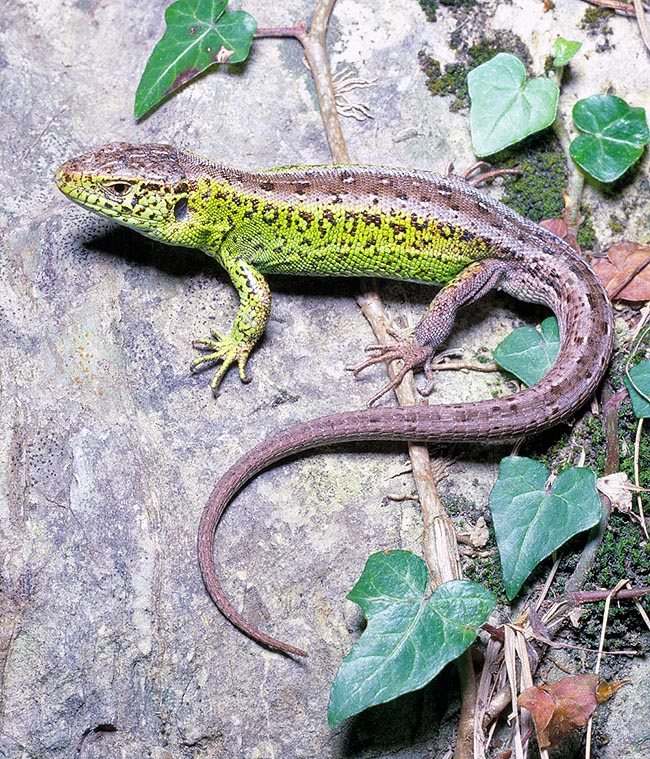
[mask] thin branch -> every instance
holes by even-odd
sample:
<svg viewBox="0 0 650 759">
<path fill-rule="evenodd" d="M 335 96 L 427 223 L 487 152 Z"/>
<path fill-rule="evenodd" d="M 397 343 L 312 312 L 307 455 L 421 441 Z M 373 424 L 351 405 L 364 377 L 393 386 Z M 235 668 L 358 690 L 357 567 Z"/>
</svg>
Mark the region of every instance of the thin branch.
<svg viewBox="0 0 650 759">
<path fill-rule="evenodd" d="M 650 595 L 650 586 L 644 586 L 635 588 L 622 588 L 618 590 L 599 590 L 579 591 L 567 592 L 555 600 L 559 603 L 566 600 L 574 604 L 579 604 L 604 601 L 608 598 L 616 600 L 634 599 Z"/>
<path fill-rule="evenodd" d="M 558 111 L 557 115 L 552 127 L 554 132 L 565 154 L 568 173 L 567 188 L 564 194 L 564 218 L 568 226 L 573 229 L 577 228 L 580 220 L 580 208 L 585 178 L 581 169 L 574 162 L 570 155 L 570 149 L 571 139 L 562 114 Z"/>
<path fill-rule="evenodd" d="M 634 16 L 634 8 L 625 1 L 627 0 L 582 0 L 583 3 L 589 3 L 589 5 L 594 5 L 598 8 L 605 8 L 606 10 L 618 12 L 623 16 Z"/>
<path fill-rule="evenodd" d="M 642 39 L 647 49 L 650 51 L 650 34 L 646 23 L 644 6 L 641 0 L 633 0 L 634 10 Z"/>
<path fill-rule="evenodd" d="M 409 443 L 409 452 L 425 524 L 432 527 L 424 547 L 425 559 L 433 572 L 433 582 L 443 582 L 460 577 L 458 550 L 451 520 L 441 507 L 427 447 Z M 308 64 L 313 76 L 326 135 L 335 163 L 351 163 L 346 146 L 336 105 L 336 98 L 326 51 L 326 32 L 328 22 L 335 0 L 318 0 L 309 33 L 298 37 L 303 47 Z M 366 281 L 362 281 L 362 292 L 357 301 L 380 342 L 390 342 L 390 319 L 379 297 Z M 466 653 L 458 663 L 461 686 L 461 726 L 472 725 L 475 698 L 475 682 L 471 657 Z M 414 381 L 411 372 L 395 391 L 400 405 L 414 405 L 417 401 Z M 459 734 L 454 759 L 469 759 L 473 756 L 472 743 L 465 734 Z M 395 370 L 388 366 L 389 374 Z"/>
<path fill-rule="evenodd" d="M 595 6 L 616 12 L 626 16 L 635 16 L 635 10 L 633 6 L 629 4 L 624 0 L 583 0 L 583 1 Z"/>
</svg>

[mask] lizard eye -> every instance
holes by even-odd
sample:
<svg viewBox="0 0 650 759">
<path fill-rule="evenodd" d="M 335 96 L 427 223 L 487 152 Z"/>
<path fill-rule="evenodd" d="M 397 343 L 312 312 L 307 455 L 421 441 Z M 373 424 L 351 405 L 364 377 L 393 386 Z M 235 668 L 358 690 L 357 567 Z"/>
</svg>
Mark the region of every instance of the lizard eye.
<svg viewBox="0 0 650 759">
<path fill-rule="evenodd" d="M 106 187 L 110 193 L 118 197 L 124 197 L 129 191 L 131 187 L 130 183 L 125 182 L 121 182 L 117 181 L 119 182 L 108 183 Z"/>
</svg>

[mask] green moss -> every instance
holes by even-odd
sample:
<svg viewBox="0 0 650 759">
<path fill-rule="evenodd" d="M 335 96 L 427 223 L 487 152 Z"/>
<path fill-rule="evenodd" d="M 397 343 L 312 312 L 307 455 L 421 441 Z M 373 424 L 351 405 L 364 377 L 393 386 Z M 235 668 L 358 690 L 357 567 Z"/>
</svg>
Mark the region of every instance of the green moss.
<svg viewBox="0 0 650 759">
<path fill-rule="evenodd" d="M 437 19 L 436 12 L 439 6 L 444 6 L 457 9 L 468 10 L 466 11 L 472 10 L 477 0 L 419 0 L 421 6 L 428 21 L 435 22 Z"/>
<path fill-rule="evenodd" d="M 619 437 L 622 451 L 627 451 L 626 455 L 621 457 L 620 470 L 627 474 L 632 482 L 634 476 L 634 452 L 633 447 L 638 425 L 638 420 L 632 410 L 630 402 L 626 401 L 622 406 L 619 413 Z M 650 487 L 650 436 L 645 427 L 639 441 L 639 486 L 646 488 Z"/>
<path fill-rule="evenodd" d="M 502 572 L 491 516 L 487 504 L 482 506 L 462 496 L 455 495 L 445 490 L 442 494 L 445 510 L 456 525 L 456 529 L 461 532 L 467 532 L 482 516 L 485 520 L 489 531 L 489 540 L 486 547 L 478 550 L 479 555 L 473 556 L 463 556 L 462 561 L 463 577 L 486 587 L 496 596 L 500 603 L 508 603 L 503 583 Z"/>
<path fill-rule="evenodd" d="M 586 250 L 593 250 L 597 244 L 597 239 L 591 218 L 591 209 L 587 206 L 581 204 L 580 210 L 582 222 L 577 235 L 577 239 L 581 249 Z"/>
<path fill-rule="evenodd" d="M 597 475 L 603 475 L 605 468 L 606 438 L 602 423 L 603 419 L 588 415 L 580 426 L 580 430 L 576 439 L 576 444 L 582 446 L 586 456 L 585 461 L 585 465 L 595 471 Z"/>
<path fill-rule="evenodd" d="M 590 8 L 585 11 L 581 24 L 581 28 L 585 30 L 589 35 L 594 36 L 601 34 L 612 34 L 612 29 L 609 22 L 614 14 L 612 10 L 604 8 Z"/>
<path fill-rule="evenodd" d="M 650 585 L 650 549 L 637 522 L 627 515 L 615 512 L 610 518 L 608 528 L 598 552 L 585 588 L 612 588 L 623 578 L 629 579 L 634 586 Z M 607 648 L 613 649 L 634 647 L 636 635 L 644 630 L 644 624 L 631 601 L 611 605 L 607 631 Z M 620 404 L 618 414 L 620 463 L 619 467 L 633 482 L 634 472 L 634 444 L 638 423 L 628 399 Z M 604 471 L 604 457 L 605 437 L 600 419 L 589 418 L 584 424 L 584 442 L 579 432 L 575 440 L 576 444 L 583 446 L 587 456 L 586 464 L 600 474 Z M 582 643 L 595 648 L 598 642 L 604 603 L 584 605 L 586 613 L 581 619 Z M 640 438 L 639 455 L 639 467 L 640 485 L 646 488 L 650 487 L 650 432 L 644 431 Z M 609 380 L 615 392 L 622 387 L 625 356 L 618 354 L 609 372 Z M 634 356 L 633 363 L 646 359 L 647 349 L 642 349 Z M 647 497 L 643 495 L 647 510 Z"/>
<path fill-rule="evenodd" d="M 621 220 L 619 217 L 614 214 L 610 215 L 609 225 L 612 233 L 618 235 L 623 233 L 626 229 L 625 220 Z"/>
<path fill-rule="evenodd" d="M 478 507 L 477 504 L 464 497 L 456 496 L 449 493 L 444 493 L 445 509 L 451 518 L 461 518 L 470 521 L 475 521 L 481 516 L 485 516 L 485 511 Z"/>
<path fill-rule="evenodd" d="M 568 176 L 565 156 L 552 139 L 543 136 L 532 140 L 526 140 L 519 149 L 506 151 L 501 155 L 506 160 L 498 162 L 506 168 L 517 168 L 520 173 L 506 179 L 503 202 L 521 214 L 537 222 L 561 216 L 564 206 L 562 194 L 566 186 Z"/>
<path fill-rule="evenodd" d="M 572 453 L 575 453 L 575 448 L 576 442 L 574 436 L 575 429 L 566 429 L 563 433 L 556 438 L 546 449 L 541 449 L 532 456 L 544 464 L 548 471 L 558 474 L 574 465 L 575 461 L 572 457 Z"/>
<path fill-rule="evenodd" d="M 492 162 L 504 168 L 516 168 L 520 173 L 505 180 L 505 191 L 502 199 L 504 203 L 531 220 L 538 222 L 548 219 L 561 217 L 564 209 L 563 193 L 567 185 L 568 175 L 565 155 L 559 146 L 552 132 L 548 131 L 532 136 L 518 145 L 504 151 L 495 158 Z M 581 211 L 583 221 L 578 232 L 578 242 L 583 249 L 591 249 L 596 245 L 596 239 L 589 208 L 582 206 Z"/>
<path fill-rule="evenodd" d="M 501 566 L 498 553 L 495 549 L 488 557 L 482 556 L 478 558 L 470 560 L 466 560 L 463 565 L 463 578 L 481 585 L 491 591 L 495 596 L 500 604 L 508 604 L 509 602 L 506 595 L 503 580 Z M 495 545 L 492 541 L 489 545 L 493 546 Z"/>
<path fill-rule="evenodd" d="M 608 529 L 597 555 L 593 569 L 590 574 L 588 587 L 603 588 L 613 588 L 622 578 L 628 578 L 634 586 L 645 586 L 650 582 L 650 551 L 643 539 L 639 526 L 625 515 L 616 514 L 611 517 Z M 631 602 L 611 605 L 607 638 L 608 648 L 619 647 L 626 647 L 625 639 L 632 633 L 644 629 L 643 621 Z M 585 620 L 585 629 L 592 629 L 596 634 L 599 629 L 604 603 L 589 605 L 589 618 Z"/>
<path fill-rule="evenodd" d="M 438 0 L 419 0 L 421 6 L 425 14 L 426 19 L 431 22 L 435 22 L 437 20 L 436 16 L 436 12 L 439 6 Z"/>
<path fill-rule="evenodd" d="M 498 32 L 494 37 L 485 39 L 471 46 L 460 40 L 459 36 L 452 37 L 451 46 L 458 52 L 458 61 L 445 67 L 443 71 L 439 62 L 421 50 L 418 56 L 420 66 L 427 78 L 427 87 L 433 96 L 454 96 L 450 106 L 451 111 L 468 108 L 470 103 L 467 85 L 467 75 L 469 71 L 494 57 L 498 52 L 510 52 L 520 58 L 526 66 L 530 66 L 530 56 L 523 42 L 515 35 L 509 32 Z"/>
<path fill-rule="evenodd" d="M 465 65 L 459 63 L 446 66 L 443 75 L 440 63 L 420 50 L 418 56 L 419 64 L 427 79 L 426 87 L 433 96 L 453 96 L 454 98 L 450 105 L 452 111 L 469 106 L 469 97 L 466 84 L 467 70 Z"/>
<path fill-rule="evenodd" d="M 462 569 L 464 578 L 483 586 L 492 592 L 500 604 L 509 604 L 503 581 L 503 575 L 492 522 L 490 518 L 485 518 L 491 536 L 485 549 L 481 549 L 481 555 L 474 557 L 464 557 Z"/>
</svg>

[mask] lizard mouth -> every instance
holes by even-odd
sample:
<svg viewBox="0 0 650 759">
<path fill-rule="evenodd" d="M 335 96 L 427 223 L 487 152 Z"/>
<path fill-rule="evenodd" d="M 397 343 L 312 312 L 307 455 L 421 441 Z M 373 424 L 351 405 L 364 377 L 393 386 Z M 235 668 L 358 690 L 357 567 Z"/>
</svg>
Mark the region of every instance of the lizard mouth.
<svg viewBox="0 0 650 759">
<path fill-rule="evenodd" d="M 62 192 L 67 195 L 69 194 L 69 189 L 72 184 L 72 178 L 71 174 L 67 169 L 68 164 L 66 163 L 59 167 L 56 172 L 54 178 L 55 183 Z"/>
<path fill-rule="evenodd" d="M 70 171 L 67 163 L 61 166 L 56 172 L 54 177 L 55 183 L 59 190 L 71 200 L 79 204 L 92 206 L 96 206 L 96 200 L 83 179 L 82 175 L 77 172 Z"/>
</svg>

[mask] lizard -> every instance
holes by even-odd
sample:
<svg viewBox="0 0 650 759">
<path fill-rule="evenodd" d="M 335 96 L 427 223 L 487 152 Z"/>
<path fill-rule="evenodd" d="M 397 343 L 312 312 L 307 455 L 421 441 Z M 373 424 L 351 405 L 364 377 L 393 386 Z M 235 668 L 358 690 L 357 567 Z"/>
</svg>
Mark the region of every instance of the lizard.
<svg viewBox="0 0 650 759">
<path fill-rule="evenodd" d="M 434 356 L 452 329 L 457 310 L 495 288 L 524 301 L 543 304 L 557 316 L 562 340 L 554 365 L 537 384 L 507 396 L 469 402 L 408 407 L 374 407 L 338 413 L 294 425 L 260 443 L 229 468 L 214 487 L 201 517 L 198 534 L 198 558 L 206 590 L 224 616 L 249 637 L 270 649 L 302 657 L 306 651 L 280 641 L 255 628 L 232 606 L 221 585 L 215 566 L 215 533 L 223 512 L 238 493 L 263 470 L 289 456 L 324 445 L 359 440 L 402 440 L 441 443 L 508 440 L 547 429 L 570 416 L 590 398 L 603 378 L 613 351 L 614 330 L 611 304 L 599 279 L 580 255 L 563 240 L 471 186 L 461 178 L 408 169 L 356 166 L 291 167 L 251 172 L 222 166 L 170 145 L 112 143 L 61 164 L 54 177 L 59 189 L 80 205 L 165 243 L 199 249 L 217 260 L 228 273 L 241 301 L 230 334 L 198 339 L 193 345 L 205 353 L 190 364 L 193 371 L 221 363 L 210 385 L 215 393 L 227 370 L 236 364 L 242 381 L 250 380 L 246 367 L 250 353 L 264 331 L 271 312 L 271 294 L 263 274 L 383 277 L 441 285 L 410 339 L 387 346 L 373 346 L 370 357 L 355 368 L 356 373 L 374 363 L 402 359 L 402 370 L 372 401 L 397 384 L 407 371 L 423 367 L 429 380 Z"/>
</svg>

